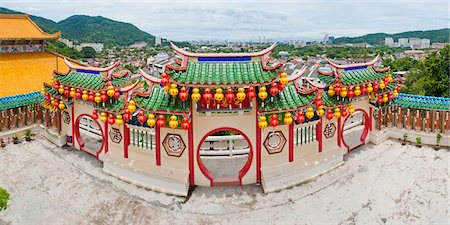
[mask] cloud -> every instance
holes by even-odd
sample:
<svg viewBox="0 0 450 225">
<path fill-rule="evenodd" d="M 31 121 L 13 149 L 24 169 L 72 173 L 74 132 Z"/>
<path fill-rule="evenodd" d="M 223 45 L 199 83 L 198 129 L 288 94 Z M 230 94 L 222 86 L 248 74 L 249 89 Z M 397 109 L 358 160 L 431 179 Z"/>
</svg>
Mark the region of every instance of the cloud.
<svg viewBox="0 0 450 225">
<path fill-rule="evenodd" d="M 143 30 L 155 35 L 174 40 L 196 40 L 200 39 L 257 40 L 260 35 L 265 35 L 266 39 L 288 37 L 302 39 L 320 39 L 325 33 L 336 36 L 355 36 L 378 32 L 392 33 L 413 30 L 439 29 L 449 26 L 448 1 L 354 1 L 350 0 L 338 1 L 254 1 L 159 1 L 137 0 L 132 1 L 110 0 L 51 1 L 47 0 L 35 0 L 33 1 L 0 1 L 0 6 L 48 18 L 57 21 L 64 19 L 74 14 L 99 15 L 120 21 L 129 22 Z"/>
</svg>

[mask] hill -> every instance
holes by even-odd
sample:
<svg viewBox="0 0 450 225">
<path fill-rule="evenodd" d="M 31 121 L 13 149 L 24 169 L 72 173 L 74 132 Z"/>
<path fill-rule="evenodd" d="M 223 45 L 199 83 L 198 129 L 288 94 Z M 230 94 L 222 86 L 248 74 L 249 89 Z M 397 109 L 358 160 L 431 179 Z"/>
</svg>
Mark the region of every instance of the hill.
<svg viewBox="0 0 450 225">
<path fill-rule="evenodd" d="M 449 33 L 450 31 L 448 27 L 443 29 L 436 30 L 416 31 L 409 31 L 400 33 L 392 34 L 380 33 L 368 34 L 363 36 L 355 37 L 342 37 L 334 39 L 334 44 L 355 43 L 367 43 L 373 45 L 380 45 L 384 44 L 385 37 L 392 37 L 396 42 L 398 38 L 425 38 L 430 39 L 431 43 L 438 42 L 449 42 Z"/>
<path fill-rule="evenodd" d="M 30 15 L 31 19 L 46 32 L 51 33 L 58 31 L 62 31 L 62 37 L 79 42 L 97 42 L 105 44 L 107 46 L 127 46 L 139 41 L 144 41 L 153 45 L 155 41 L 155 37 L 154 36 L 139 29 L 135 26 L 129 23 L 120 22 L 99 16 L 91 17 L 93 16 L 75 15 L 61 21 L 57 22 L 41 17 Z M 13 14 L 23 14 L 23 13 L 0 7 L 0 13 Z"/>
</svg>

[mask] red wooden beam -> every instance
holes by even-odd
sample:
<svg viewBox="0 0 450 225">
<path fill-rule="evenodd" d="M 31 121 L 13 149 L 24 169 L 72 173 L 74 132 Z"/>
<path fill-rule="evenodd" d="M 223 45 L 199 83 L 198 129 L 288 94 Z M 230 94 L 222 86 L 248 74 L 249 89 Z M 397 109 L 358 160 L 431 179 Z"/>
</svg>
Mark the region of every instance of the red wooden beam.
<svg viewBox="0 0 450 225">
<path fill-rule="evenodd" d="M 124 158 L 128 158 L 128 154 L 129 140 L 129 129 L 126 124 L 125 122 L 124 127 Z"/>
<path fill-rule="evenodd" d="M 318 142 L 318 151 L 321 152 L 322 152 L 323 141 L 322 138 L 322 118 L 321 118 L 319 123 L 317 123 L 316 128 L 316 139 Z"/>
<path fill-rule="evenodd" d="M 294 139 L 293 141 L 294 137 L 294 125 L 292 122 L 289 126 L 289 162 L 293 162 L 294 158 Z"/>
<path fill-rule="evenodd" d="M 160 138 L 160 128 L 161 127 L 157 126 L 155 128 L 156 149 L 156 155 L 155 153 L 156 161 L 156 165 L 159 166 L 161 165 L 161 151 L 160 147 L 161 143 Z"/>
</svg>

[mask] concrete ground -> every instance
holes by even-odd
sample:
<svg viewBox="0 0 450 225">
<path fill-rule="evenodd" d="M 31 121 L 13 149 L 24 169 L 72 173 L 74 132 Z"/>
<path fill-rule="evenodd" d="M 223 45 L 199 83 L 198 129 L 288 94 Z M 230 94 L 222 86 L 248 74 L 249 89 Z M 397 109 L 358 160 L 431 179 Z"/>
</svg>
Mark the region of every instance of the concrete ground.
<svg viewBox="0 0 450 225">
<path fill-rule="evenodd" d="M 0 225 L 7 224 L 129 224 L 374 224 L 449 224 L 448 177 L 449 155 L 447 150 L 435 151 L 429 147 L 417 148 L 411 145 L 401 146 L 398 142 L 389 140 L 378 146 L 370 145 L 363 146 L 353 151 L 346 159 L 345 164 L 332 171 L 313 180 L 289 189 L 274 193 L 264 194 L 259 186 L 229 187 L 214 188 L 196 187 L 189 198 L 176 197 L 151 191 L 123 182 L 103 173 L 100 162 L 90 155 L 70 148 L 58 148 L 39 137 L 34 142 L 15 145 L 10 144 L 4 149 L 0 149 L 0 186 L 5 187 L 11 194 L 12 199 L 7 210 L 0 212 Z"/>
</svg>

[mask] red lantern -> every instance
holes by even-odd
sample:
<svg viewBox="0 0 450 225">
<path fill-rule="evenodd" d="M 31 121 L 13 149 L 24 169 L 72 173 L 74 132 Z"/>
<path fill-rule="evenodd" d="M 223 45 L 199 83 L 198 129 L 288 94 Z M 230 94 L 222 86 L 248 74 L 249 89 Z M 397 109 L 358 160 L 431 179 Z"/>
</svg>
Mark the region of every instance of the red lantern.
<svg viewBox="0 0 450 225">
<path fill-rule="evenodd" d="M 363 94 L 366 94 L 367 90 L 366 85 L 364 84 L 362 85 L 361 94 L 365 95 Z"/>
<path fill-rule="evenodd" d="M 127 123 L 131 118 L 131 113 L 127 110 L 129 109 L 126 109 L 124 115 L 123 114 L 123 118 Z"/>
<path fill-rule="evenodd" d="M 385 78 L 383 79 L 385 86 L 387 86 L 389 82 L 388 82 L 387 78 Z"/>
<path fill-rule="evenodd" d="M 98 118 L 98 110 L 94 109 L 96 110 L 93 110 L 93 112 L 91 116 L 93 120 L 97 120 Z"/>
<path fill-rule="evenodd" d="M 354 96 L 354 94 L 353 87 L 350 87 L 347 95 L 349 98 L 353 98 Z"/>
<path fill-rule="evenodd" d="M 229 104 L 233 104 L 235 96 L 233 89 L 229 88 L 227 89 L 227 93 L 225 97 L 227 101 Z"/>
<path fill-rule="evenodd" d="M 331 109 L 328 109 L 327 112 L 326 117 L 329 121 L 330 120 L 333 118 L 333 113 Z"/>
<path fill-rule="evenodd" d="M 120 93 L 118 89 L 116 87 L 115 89 L 114 96 L 112 96 L 116 99 L 118 99 L 120 97 Z"/>
<path fill-rule="evenodd" d="M 303 111 L 299 111 L 297 115 L 297 119 L 296 117 L 297 122 L 301 124 L 301 122 L 302 124 L 305 120 L 304 112 Z"/>
<path fill-rule="evenodd" d="M 187 92 L 185 87 L 181 87 L 180 89 L 179 98 L 183 101 L 187 100 L 189 96 L 189 94 Z"/>
<path fill-rule="evenodd" d="M 101 101 L 103 102 L 107 101 L 108 97 L 109 96 L 107 96 L 105 91 L 102 91 L 101 97 Z"/>
<path fill-rule="evenodd" d="M 277 85 L 278 87 L 277 83 L 272 83 L 270 90 L 271 91 L 269 91 L 272 96 L 274 96 L 278 94 L 278 90 L 279 92 Z"/>
<path fill-rule="evenodd" d="M 49 101 L 51 97 L 49 97 L 51 96 L 47 93 L 44 98 L 45 101 Z"/>
<path fill-rule="evenodd" d="M 53 87 L 54 87 L 54 89 L 58 90 L 59 88 L 59 83 L 60 82 L 56 81 Z"/>
<path fill-rule="evenodd" d="M 209 88 L 206 88 L 203 93 L 203 100 L 208 104 L 209 104 L 213 97 Z"/>
<path fill-rule="evenodd" d="M 60 102 L 56 99 L 54 102 L 54 106 L 57 107 L 58 107 L 59 103 Z"/>
<path fill-rule="evenodd" d="M 390 92 L 388 96 L 389 101 L 392 101 L 393 99 L 393 93 Z"/>
<path fill-rule="evenodd" d="M 379 87 L 377 82 L 374 82 L 373 86 L 373 90 L 376 91 L 377 91 Z"/>
<path fill-rule="evenodd" d="M 381 95 L 379 95 L 378 98 L 377 102 L 379 105 L 383 104 L 383 100 Z"/>
<path fill-rule="evenodd" d="M 271 117 L 270 124 L 272 127 L 276 127 L 278 124 L 278 118 L 276 114 L 273 114 Z"/>
<path fill-rule="evenodd" d="M 114 115 L 113 114 L 109 114 L 108 122 L 111 126 L 112 125 L 115 123 Z"/>
<path fill-rule="evenodd" d="M 161 78 L 160 84 L 164 87 L 168 85 L 169 83 L 169 79 L 165 78 Z"/>
<path fill-rule="evenodd" d="M 138 117 L 138 122 L 142 125 L 145 121 L 146 123 L 146 119 L 144 111 L 140 111 Z"/>
<path fill-rule="evenodd" d="M 186 129 L 185 130 L 189 129 L 190 124 L 189 123 L 189 119 L 187 117 L 183 117 L 182 120 L 181 125 L 182 129 Z"/>
<path fill-rule="evenodd" d="M 340 85 L 341 84 L 337 83 L 334 88 L 335 94 L 338 95 L 339 95 L 339 94 L 341 90 Z"/>
<path fill-rule="evenodd" d="M 79 99 L 83 98 L 82 97 L 82 94 L 80 89 L 76 89 L 76 93 L 75 97 Z"/>
<path fill-rule="evenodd" d="M 161 76 L 161 78 L 165 78 L 168 79 L 169 77 L 170 76 L 166 73 L 163 73 Z"/>
<path fill-rule="evenodd" d="M 66 86 L 64 89 L 64 95 L 67 97 L 69 97 L 70 93 L 69 87 Z"/>
<path fill-rule="evenodd" d="M 280 83 L 279 82 L 278 87 L 279 91 L 283 91 L 285 87 L 285 85 Z"/>
<path fill-rule="evenodd" d="M 401 87 L 399 84 L 396 89 L 398 93 L 399 91 L 400 93 Z"/>
<path fill-rule="evenodd" d="M 347 110 L 344 106 L 341 111 L 341 115 L 342 117 L 346 117 L 348 114 Z"/>
<path fill-rule="evenodd" d="M 163 127 L 167 124 L 166 123 L 164 115 L 158 115 L 157 126 L 159 127 Z"/>
<path fill-rule="evenodd" d="M 94 93 L 92 92 L 89 93 L 88 101 L 93 102 L 94 102 Z"/>
<path fill-rule="evenodd" d="M 249 87 L 248 90 L 247 97 L 250 99 L 252 99 L 256 97 L 256 95 L 254 87 Z"/>
</svg>

